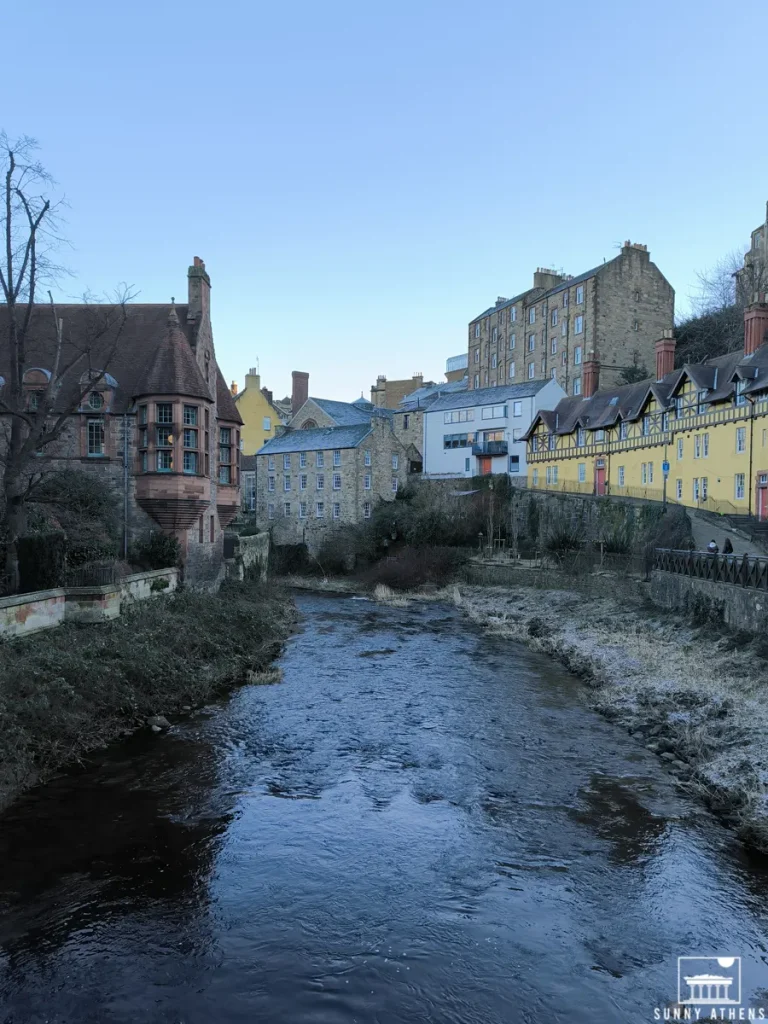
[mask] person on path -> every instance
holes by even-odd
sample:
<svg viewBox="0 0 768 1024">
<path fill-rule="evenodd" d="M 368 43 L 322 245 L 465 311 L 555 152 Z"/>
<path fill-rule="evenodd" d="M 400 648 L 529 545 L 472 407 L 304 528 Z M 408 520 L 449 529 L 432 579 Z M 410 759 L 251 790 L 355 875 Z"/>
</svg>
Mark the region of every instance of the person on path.
<svg viewBox="0 0 768 1024">
<path fill-rule="evenodd" d="M 723 554 L 733 554 L 733 547 L 730 538 L 726 537 L 723 547 Z"/>
<path fill-rule="evenodd" d="M 716 554 L 720 551 L 714 539 L 712 539 L 709 543 L 707 547 L 707 551 L 711 554 Z"/>
</svg>

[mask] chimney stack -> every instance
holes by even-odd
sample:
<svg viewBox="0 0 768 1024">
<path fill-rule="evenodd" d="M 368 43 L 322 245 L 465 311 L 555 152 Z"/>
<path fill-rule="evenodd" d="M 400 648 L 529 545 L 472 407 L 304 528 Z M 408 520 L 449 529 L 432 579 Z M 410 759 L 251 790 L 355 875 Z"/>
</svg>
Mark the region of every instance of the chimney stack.
<svg viewBox="0 0 768 1024">
<path fill-rule="evenodd" d="M 744 356 L 750 356 L 764 344 L 768 327 L 768 306 L 765 293 L 758 293 L 753 296 L 753 302 L 745 309 L 744 318 Z"/>
<path fill-rule="evenodd" d="M 273 392 L 265 387 L 260 389 L 262 394 L 270 404 L 273 404 Z"/>
<path fill-rule="evenodd" d="M 655 343 L 656 375 L 656 381 L 660 380 L 674 369 L 674 362 L 676 343 L 673 330 L 665 330 L 661 339 Z"/>
<path fill-rule="evenodd" d="M 308 388 L 309 374 L 306 372 L 293 370 L 292 373 L 292 388 L 291 409 L 292 415 L 296 415 L 300 408 L 308 400 Z"/>
<path fill-rule="evenodd" d="M 230 389 L 231 393 L 233 397 L 237 396 L 238 392 L 238 385 L 236 381 L 232 381 Z"/>
<path fill-rule="evenodd" d="M 595 394 L 599 386 L 599 362 L 594 351 L 590 350 L 587 354 L 583 367 L 582 374 L 582 394 L 584 398 L 590 398 Z"/>
<path fill-rule="evenodd" d="M 210 278 L 205 269 L 205 262 L 195 255 L 193 259 L 193 265 L 188 268 L 188 307 L 187 320 L 191 323 L 197 323 L 199 328 L 200 322 L 210 322 L 210 295 L 211 285 Z"/>
</svg>

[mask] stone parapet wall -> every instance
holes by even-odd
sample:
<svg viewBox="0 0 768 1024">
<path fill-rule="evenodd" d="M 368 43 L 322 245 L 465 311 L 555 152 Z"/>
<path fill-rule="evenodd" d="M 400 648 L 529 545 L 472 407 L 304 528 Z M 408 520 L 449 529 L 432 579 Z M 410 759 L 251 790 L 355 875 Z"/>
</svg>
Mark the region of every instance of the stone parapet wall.
<svg viewBox="0 0 768 1024">
<path fill-rule="evenodd" d="M 675 573 L 654 570 L 651 575 L 650 595 L 655 604 L 663 608 L 704 617 L 711 616 L 722 619 L 730 628 L 763 634 L 768 628 L 768 592 L 731 584 L 693 578 Z"/>
</svg>

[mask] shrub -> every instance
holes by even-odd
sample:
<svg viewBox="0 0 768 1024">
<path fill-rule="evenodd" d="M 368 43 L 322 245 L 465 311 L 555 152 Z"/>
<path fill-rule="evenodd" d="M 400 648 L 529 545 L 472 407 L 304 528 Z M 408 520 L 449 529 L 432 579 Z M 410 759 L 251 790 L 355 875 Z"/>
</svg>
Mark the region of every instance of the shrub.
<svg viewBox="0 0 768 1024">
<path fill-rule="evenodd" d="M 271 545 L 269 555 L 269 572 L 276 575 L 290 575 L 307 573 L 311 566 L 308 551 L 305 544 L 293 544 L 291 545 Z"/>
<path fill-rule="evenodd" d="M 380 584 L 393 590 L 413 590 L 426 584 L 445 585 L 452 580 L 465 560 L 465 556 L 454 548 L 444 547 L 434 547 L 418 549 L 407 547 L 395 554 L 384 558 L 365 573 L 363 578 L 373 589 Z"/>
<path fill-rule="evenodd" d="M 178 538 L 157 532 L 153 532 L 149 536 L 134 543 L 129 550 L 129 561 L 145 570 L 151 570 L 176 567 L 180 565 L 181 556 Z"/>
<path fill-rule="evenodd" d="M 169 588 L 170 584 L 169 580 L 164 578 L 159 578 L 154 580 L 153 580 L 150 586 L 150 590 L 154 592 L 158 592 L 163 591 Z"/>
<path fill-rule="evenodd" d="M 239 536 L 244 537 L 256 536 L 261 532 L 259 528 L 256 524 L 251 524 L 249 523 L 239 528 L 237 532 Z"/>
<path fill-rule="evenodd" d="M 66 538 L 62 532 L 57 533 L 37 534 L 20 537 L 17 544 L 20 582 L 20 592 L 28 592 L 50 589 L 60 586 L 64 577 L 66 561 Z"/>
</svg>

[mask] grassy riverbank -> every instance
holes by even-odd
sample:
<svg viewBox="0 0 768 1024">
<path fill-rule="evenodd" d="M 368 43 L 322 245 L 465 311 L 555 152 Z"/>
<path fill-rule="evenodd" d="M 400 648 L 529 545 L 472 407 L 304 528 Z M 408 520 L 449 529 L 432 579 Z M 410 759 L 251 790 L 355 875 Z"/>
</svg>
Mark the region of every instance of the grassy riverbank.
<svg viewBox="0 0 768 1024">
<path fill-rule="evenodd" d="M 711 620 L 698 623 L 656 609 L 638 593 L 637 598 L 589 597 L 569 591 L 461 586 L 451 591 L 454 602 L 489 633 L 520 642 L 555 658 L 588 683 L 590 702 L 598 711 L 627 730 L 634 740 L 656 753 L 678 777 L 681 786 L 697 796 L 738 832 L 746 843 L 768 853 L 768 659 L 768 646 L 762 638 L 734 634 Z"/>
<path fill-rule="evenodd" d="M 174 714 L 184 708 L 198 706 L 224 687 L 246 681 L 249 672 L 262 672 L 278 654 L 296 619 L 292 602 L 282 590 L 253 583 L 226 583 L 216 595 L 188 592 L 140 604 L 113 622 L 91 625 L 68 624 L 24 640 L 0 644 L 0 808 L 22 790 L 49 777 L 52 772 L 131 729 L 144 724 L 149 716 Z"/>
</svg>

